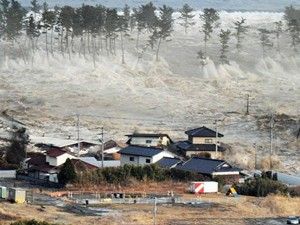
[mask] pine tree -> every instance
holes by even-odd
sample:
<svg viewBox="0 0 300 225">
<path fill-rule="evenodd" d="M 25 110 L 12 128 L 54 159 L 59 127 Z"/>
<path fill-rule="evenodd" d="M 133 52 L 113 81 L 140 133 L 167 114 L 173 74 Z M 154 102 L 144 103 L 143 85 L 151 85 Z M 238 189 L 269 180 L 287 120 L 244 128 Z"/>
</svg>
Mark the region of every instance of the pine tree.
<svg viewBox="0 0 300 225">
<path fill-rule="evenodd" d="M 270 41 L 270 37 L 271 31 L 262 28 L 262 29 L 257 30 L 259 31 L 260 38 L 260 42 L 262 49 L 263 57 L 265 57 L 267 48 L 269 48 L 273 46 L 273 44 L 271 40 Z"/>
<path fill-rule="evenodd" d="M 203 34 L 204 33 L 205 51 L 205 55 L 207 52 L 207 43 L 210 38 L 213 31 L 214 26 L 219 19 L 220 18 L 218 13 L 215 9 L 211 8 L 205 8 L 203 13 L 204 14 L 200 15 L 200 19 L 203 21 L 202 30 Z"/>
<path fill-rule="evenodd" d="M 77 176 L 74 165 L 73 165 L 71 160 L 69 159 L 66 160 L 66 161 L 61 168 L 61 169 L 58 175 L 58 179 L 59 183 L 65 186 L 67 184 L 76 180 Z"/>
<path fill-rule="evenodd" d="M 31 3 L 31 9 L 34 13 L 38 13 L 40 11 L 41 7 L 38 2 L 37 0 L 32 0 Z"/>
<path fill-rule="evenodd" d="M 157 17 L 155 13 L 156 8 L 151 1 L 150 3 L 141 6 L 141 19 L 143 20 L 143 24 L 144 24 L 146 29 L 150 32 L 152 32 L 157 22 Z"/>
<path fill-rule="evenodd" d="M 28 136 L 25 128 L 17 128 L 15 127 L 11 130 L 13 130 L 11 134 L 11 143 L 9 147 L 7 148 L 6 153 L 6 161 L 11 164 L 20 165 L 21 162 L 25 159 L 26 155 L 26 149 L 28 142 Z"/>
<path fill-rule="evenodd" d="M 235 34 L 235 35 L 237 42 L 236 47 L 238 52 L 240 52 L 242 47 L 242 41 L 244 38 L 245 34 L 246 34 L 249 27 L 245 25 L 246 19 L 242 18 L 240 19 L 242 20 L 238 20 L 234 22 Z"/>
<path fill-rule="evenodd" d="M 173 16 L 173 10 L 172 8 L 165 5 L 162 5 L 164 6 L 160 8 L 160 13 L 159 17 L 157 21 L 156 27 L 153 32 L 151 38 L 158 41 L 157 42 L 156 58 L 157 62 L 159 58 L 159 53 L 162 41 L 168 39 L 166 38 L 170 37 L 173 30 L 173 19 L 172 14 Z"/>
<path fill-rule="evenodd" d="M 300 9 L 296 9 L 292 6 L 288 7 L 286 7 L 285 14 L 285 16 L 284 17 L 287 22 L 288 29 L 287 29 L 289 32 L 291 40 L 291 46 L 294 50 L 295 52 L 297 51 L 297 47 L 300 42 Z"/>
<path fill-rule="evenodd" d="M 35 48 L 34 42 L 34 38 L 38 35 L 38 33 L 35 22 L 33 15 L 31 14 L 28 19 L 26 29 L 26 33 L 29 38 L 31 42 L 31 47 L 33 52 Z"/>
<path fill-rule="evenodd" d="M 280 54 L 280 38 L 283 32 L 283 22 L 281 21 L 277 21 L 279 22 L 275 22 L 275 31 L 277 46 L 277 50 Z"/>
<path fill-rule="evenodd" d="M 73 7 L 68 6 L 64 6 L 61 10 L 60 16 L 61 20 L 61 25 L 65 28 L 66 32 L 65 37 L 65 41 L 66 45 L 65 48 L 68 52 L 69 56 L 69 58 L 71 58 L 69 42 L 69 38 L 71 30 L 71 29 L 73 26 L 73 21 L 75 13 L 75 11 Z"/>
<path fill-rule="evenodd" d="M 184 4 L 183 8 L 179 11 L 181 15 L 181 16 L 178 18 L 184 22 L 180 23 L 180 25 L 184 27 L 185 31 L 185 34 L 187 34 L 187 32 L 188 28 L 194 26 L 195 24 L 195 22 L 193 22 L 193 19 L 195 15 L 192 14 L 193 10 L 193 8 L 191 8 L 188 4 Z"/>
<path fill-rule="evenodd" d="M 10 6 L 9 6 L 7 10 L 6 25 L 6 32 L 8 39 L 13 40 L 18 36 L 19 36 L 22 29 L 23 19 L 24 14 L 25 16 L 25 11 L 20 4 L 20 3 L 14 0 L 11 0 Z"/>
<path fill-rule="evenodd" d="M 115 54 L 115 40 L 117 36 L 116 34 L 118 27 L 118 14 L 116 9 L 107 9 L 106 12 L 106 18 L 105 25 L 106 37 L 108 41 L 109 39 L 109 52 L 113 54 Z"/>
<path fill-rule="evenodd" d="M 222 29 L 221 30 L 221 31 L 219 35 L 220 39 L 221 46 L 220 55 L 220 60 L 222 64 L 228 64 L 229 62 L 227 56 L 229 46 L 228 43 L 230 39 L 231 30 L 230 32 L 230 30 L 226 30 L 226 31 Z"/>
<path fill-rule="evenodd" d="M 121 43 L 122 59 L 122 64 L 125 64 L 125 59 L 124 42 L 124 38 L 130 34 L 128 34 L 129 28 L 129 23 L 130 17 L 129 10 L 128 6 L 124 6 L 126 7 L 123 10 L 123 15 L 118 17 L 118 30 L 120 34 L 121 39 Z"/>
<path fill-rule="evenodd" d="M 43 8 L 42 19 L 42 23 L 43 21 L 45 32 L 46 38 L 46 46 L 47 58 L 49 57 L 48 52 L 48 32 L 49 28 L 51 31 L 51 35 L 50 39 L 51 45 L 51 53 L 53 56 L 53 37 L 54 27 L 56 20 L 56 16 L 55 12 L 51 11 L 48 10 L 48 5 L 45 3 L 44 2 Z"/>
</svg>

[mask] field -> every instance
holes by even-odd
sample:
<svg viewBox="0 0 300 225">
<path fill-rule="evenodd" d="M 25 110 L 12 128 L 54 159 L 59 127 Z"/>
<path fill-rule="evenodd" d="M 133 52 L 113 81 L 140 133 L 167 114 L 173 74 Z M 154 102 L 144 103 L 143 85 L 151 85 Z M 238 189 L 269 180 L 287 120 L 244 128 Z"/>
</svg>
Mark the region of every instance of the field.
<svg viewBox="0 0 300 225">
<path fill-rule="evenodd" d="M 234 198 L 230 197 L 226 197 L 222 194 L 213 195 L 199 196 L 198 198 L 208 203 L 196 206 L 194 205 L 158 205 L 157 218 L 157 224 L 165 225 L 172 224 L 250 224 L 282 224 L 287 216 L 300 214 L 300 198 L 289 198 L 278 196 L 270 196 L 266 198 L 240 197 Z M 44 207 L 33 205 L 19 205 L 2 202 L 0 204 L 0 214 L 1 224 L 5 225 L 13 221 L 21 219 L 34 219 L 63 224 L 119 224 L 130 224 L 134 225 L 145 224 L 153 224 L 153 206 L 140 204 L 124 205 L 101 205 L 101 208 L 113 210 L 105 216 L 86 216 L 70 211 L 68 207 L 61 208 L 61 207 L 48 206 Z M 187 200 L 196 196 L 186 194 L 183 198 Z"/>
</svg>

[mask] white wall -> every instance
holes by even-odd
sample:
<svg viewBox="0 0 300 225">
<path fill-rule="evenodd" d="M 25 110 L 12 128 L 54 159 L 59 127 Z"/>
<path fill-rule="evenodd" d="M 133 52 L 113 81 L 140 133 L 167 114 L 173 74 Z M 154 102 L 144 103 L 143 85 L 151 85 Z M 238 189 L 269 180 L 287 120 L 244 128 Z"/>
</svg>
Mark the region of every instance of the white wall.
<svg viewBox="0 0 300 225">
<path fill-rule="evenodd" d="M 46 162 L 50 163 L 49 164 L 49 165 L 54 166 L 59 166 L 65 163 L 67 159 L 69 159 L 76 158 L 76 157 L 71 155 L 67 153 L 64 153 L 64 154 L 57 157 L 54 157 L 46 156 Z"/>
<path fill-rule="evenodd" d="M 160 139 L 156 137 L 132 137 L 131 140 L 131 145 L 141 145 L 150 147 L 153 146 L 158 146 L 158 145 L 160 141 Z M 147 143 L 147 140 L 151 140 L 151 143 Z"/>
<path fill-rule="evenodd" d="M 127 155 L 121 154 L 121 166 L 126 165 L 124 164 L 139 165 L 147 165 L 155 163 L 164 157 L 169 157 L 174 158 L 174 155 L 171 153 L 166 151 L 162 151 L 162 152 L 152 157 L 135 156 L 131 155 Z M 134 161 L 130 161 L 130 157 L 134 157 Z M 150 159 L 150 163 L 146 163 L 146 159 Z"/>
</svg>

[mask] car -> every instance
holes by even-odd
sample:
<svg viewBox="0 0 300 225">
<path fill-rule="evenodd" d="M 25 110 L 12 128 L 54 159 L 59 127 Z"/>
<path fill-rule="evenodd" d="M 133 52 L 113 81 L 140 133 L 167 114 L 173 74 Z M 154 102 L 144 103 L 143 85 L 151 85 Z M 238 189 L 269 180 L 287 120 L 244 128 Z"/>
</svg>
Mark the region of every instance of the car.
<svg viewBox="0 0 300 225">
<path fill-rule="evenodd" d="M 300 219 L 298 217 L 292 216 L 293 217 L 289 217 L 287 220 L 287 224 L 299 224 L 300 223 Z"/>
</svg>

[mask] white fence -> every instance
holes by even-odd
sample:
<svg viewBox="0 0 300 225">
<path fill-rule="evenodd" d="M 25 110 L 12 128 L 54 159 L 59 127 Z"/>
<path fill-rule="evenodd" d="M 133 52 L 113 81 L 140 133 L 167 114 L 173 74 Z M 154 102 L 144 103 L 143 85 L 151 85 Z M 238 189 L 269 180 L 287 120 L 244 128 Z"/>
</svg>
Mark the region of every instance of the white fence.
<svg viewBox="0 0 300 225">
<path fill-rule="evenodd" d="M 16 176 L 16 170 L 0 170 L 0 179 L 3 178 L 14 178 L 15 180 Z"/>
</svg>

